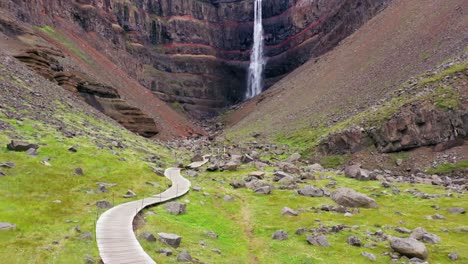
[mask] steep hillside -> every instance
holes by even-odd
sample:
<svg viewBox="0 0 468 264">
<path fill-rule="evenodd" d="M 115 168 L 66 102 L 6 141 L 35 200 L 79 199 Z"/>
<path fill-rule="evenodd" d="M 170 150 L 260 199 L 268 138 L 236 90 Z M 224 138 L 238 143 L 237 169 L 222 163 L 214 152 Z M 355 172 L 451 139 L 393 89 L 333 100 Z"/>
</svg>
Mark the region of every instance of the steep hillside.
<svg viewBox="0 0 468 264">
<path fill-rule="evenodd" d="M 246 75 L 252 43 L 253 19 L 253 0 L 218 1 L 184 0 L 129 0 L 123 1 L 83 0 L 63 1 L 51 0 L 27 2 L 7 0 L 0 2 L 0 8 L 11 14 L 14 19 L 38 26 L 48 26 L 56 28 L 56 32 L 87 48 L 84 53 L 93 57 L 97 56 L 95 49 L 125 71 L 158 97 L 179 106 L 194 116 L 206 115 L 228 105 L 243 100 L 247 84 Z M 329 50 L 385 7 L 388 0 L 343 0 L 323 1 L 295 0 L 271 0 L 263 1 L 266 48 L 266 56 L 270 59 L 266 70 L 267 86 L 271 84 L 312 57 L 320 55 Z"/>
<path fill-rule="evenodd" d="M 315 60 L 310 61 L 279 82 L 268 91 L 254 99 L 241 105 L 238 109 L 226 115 L 226 120 L 232 125 L 227 134 L 233 138 L 247 138 L 258 132 L 271 139 L 275 139 L 304 149 L 316 146 L 321 138 L 326 137 L 329 133 L 344 129 L 353 122 L 345 122 L 354 116 L 355 125 L 359 125 L 359 116 L 367 111 L 371 113 L 385 102 L 399 96 L 398 91 L 411 87 L 436 90 L 438 83 L 433 81 L 444 79 L 446 74 L 453 74 L 457 93 L 465 99 L 461 100 L 462 110 L 466 107 L 466 57 L 450 60 L 465 52 L 468 44 L 468 18 L 465 13 L 466 0 L 434 1 L 415 1 L 394 1 L 382 12 L 344 41 L 333 51 Z M 413 80 L 416 84 L 402 85 L 411 78 L 428 70 L 435 70 Z M 381 120 L 389 118 L 388 114 L 396 113 L 397 107 L 392 113 L 382 112 Z M 414 97 L 420 91 L 417 91 L 407 97 Z M 432 82 L 431 89 L 424 86 Z M 460 72 L 465 73 L 457 77 Z"/>
<path fill-rule="evenodd" d="M 60 20 L 56 27 L 38 23 L 36 24 L 25 23 L 13 16 L 10 11 L 0 9 L 0 46 L 5 53 L 15 56 L 33 69 L 39 74 L 69 90 L 75 92 L 78 97 L 84 90 L 88 101 L 90 95 L 95 97 L 97 89 L 108 89 L 107 95 L 100 96 L 115 98 L 112 103 L 105 99 L 100 100 L 97 108 L 109 115 L 131 130 L 150 137 L 157 134 L 159 138 L 171 138 L 204 133 L 179 113 L 175 111 L 139 83 L 135 78 L 130 76 L 127 65 L 137 65 L 138 61 L 125 52 L 112 48 L 109 41 L 102 36 L 95 34 L 82 34 L 78 26 L 67 20 Z M 111 56 L 121 52 L 120 56 Z"/>
</svg>

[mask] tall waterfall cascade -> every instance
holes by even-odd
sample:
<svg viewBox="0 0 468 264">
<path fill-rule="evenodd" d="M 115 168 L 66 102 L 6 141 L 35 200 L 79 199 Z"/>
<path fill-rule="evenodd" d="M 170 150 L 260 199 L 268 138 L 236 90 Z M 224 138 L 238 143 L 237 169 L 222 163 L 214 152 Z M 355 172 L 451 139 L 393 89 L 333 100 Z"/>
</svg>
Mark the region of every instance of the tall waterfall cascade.
<svg viewBox="0 0 468 264">
<path fill-rule="evenodd" d="M 254 42 L 251 55 L 250 62 L 248 77 L 248 86 L 245 98 L 247 99 L 254 97 L 262 92 L 263 71 L 266 63 L 263 52 L 264 46 L 263 28 L 262 21 L 262 0 L 255 0 L 254 9 L 255 14 L 254 17 Z"/>
</svg>

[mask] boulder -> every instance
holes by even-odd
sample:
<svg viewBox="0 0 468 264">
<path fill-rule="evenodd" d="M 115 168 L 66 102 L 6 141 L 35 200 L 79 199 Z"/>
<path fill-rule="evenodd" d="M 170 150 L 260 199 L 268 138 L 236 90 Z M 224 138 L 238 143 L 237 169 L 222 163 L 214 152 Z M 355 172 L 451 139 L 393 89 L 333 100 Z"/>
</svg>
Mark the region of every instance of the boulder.
<svg viewBox="0 0 468 264">
<path fill-rule="evenodd" d="M 262 194 L 271 194 L 271 187 L 269 186 L 262 186 L 264 187 L 260 187 L 254 190 L 255 193 Z"/>
<path fill-rule="evenodd" d="M 75 168 L 74 174 L 77 175 L 81 176 L 84 175 L 84 172 L 82 168 Z"/>
<path fill-rule="evenodd" d="M 308 167 L 309 171 L 313 172 L 317 172 L 322 171 L 324 170 L 323 166 L 317 163 L 316 163 L 314 164 L 313 164 L 309 166 Z"/>
<path fill-rule="evenodd" d="M 434 244 L 436 243 L 440 243 L 441 240 L 440 237 L 435 234 L 429 233 L 425 233 L 422 238 L 421 240 L 426 243 L 430 243 Z"/>
<path fill-rule="evenodd" d="M 231 171 L 236 171 L 238 169 L 239 163 L 232 161 L 230 161 L 226 163 L 223 167 L 224 170 Z"/>
<path fill-rule="evenodd" d="M 281 211 L 282 216 L 283 215 L 292 216 L 298 216 L 298 212 L 288 207 L 284 207 Z"/>
<path fill-rule="evenodd" d="M 286 186 L 288 186 L 296 183 L 296 179 L 294 177 L 290 176 L 285 176 L 287 177 L 284 177 L 277 182 L 280 184 Z"/>
<path fill-rule="evenodd" d="M 16 225 L 11 223 L 5 222 L 0 222 L 0 230 L 9 230 L 16 229 Z"/>
<path fill-rule="evenodd" d="M 249 182 L 245 184 L 246 188 L 254 190 L 259 188 L 261 187 L 268 186 L 273 187 L 270 184 L 263 181 L 258 180 L 254 180 Z"/>
<path fill-rule="evenodd" d="M 231 186 L 235 189 L 246 187 L 246 182 L 243 180 L 233 180 L 230 182 L 230 186 Z"/>
<path fill-rule="evenodd" d="M 416 228 L 411 232 L 410 237 L 411 238 L 418 240 L 421 240 L 424 235 L 424 234 L 428 233 L 424 228 L 420 227 Z"/>
<path fill-rule="evenodd" d="M 272 236 L 272 239 L 275 240 L 286 240 L 288 239 L 288 235 L 286 231 L 284 230 L 277 230 L 277 232 L 276 230 Z"/>
<path fill-rule="evenodd" d="M 191 158 L 191 162 L 199 162 L 204 161 L 203 156 L 200 154 L 196 154 Z"/>
<path fill-rule="evenodd" d="M 354 165 L 347 165 L 345 168 L 345 176 L 351 178 L 356 178 L 360 176 L 361 172 L 361 170 L 360 165 L 356 165 L 358 164 Z"/>
<path fill-rule="evenodd" d="M 23 152 L 27 151 L 32 148 L 37 150 L 39 147 L 39 145 L 35 144 L 27 143 L 15 140 L 10 140 L 12 141 L 8 144 L 7 145 L 7 149 L 13 151 L 19 151 Z"/>
<path fill-rule="evenodd" d="M 305 186 L 296 192 L 299 194 L 299 195 L 313 197 L 320 197 L 324 196 L 324 193 L 322 189 L 311 185 L 307 185 Z"/>
<path fill-rule="evenodd" d="M 156 252 L 157 252 L 164 256 L 171 256 L 173 253 L 171 249 L 161 248 L 162 249 L 157 249 Z"/>
<path fill-rule="evenodd" d="M 208 231 L 204 233 L 206 234 L 204 235 L 208 235 L 206 236 L 217 239 L 219 236 L 219 235 L 212 231 Z"/>
<path fill-rule="evenodd" d="M 288 162 L 280 162 L 278 165 L 279 169 L 287 173 L 295 174 L 299 174 L 301 173 L 300 169 L 293 164 Z"/>
<path fill-rule="evenodd" d="M 192 262 L 192 258 L 188 251 L 187 250 L 183 250 L 182 252 L 177 255 L 177 262 Z"/>
<path fill-rule="evenodd" d="M 361 255 L 367 258 L 372 261 L 376 261 L 376 256 L 374 254 L 367 252 L 362 252 Z"/>
<path fill-rule="evenodd" d="M 176 234 L 166 233 L 158 233 L 158 234 L 160 241 L 172 247 L 177 248 L 180 246 L 181 241 L 182 237 Z"/>
<path fill-rule="evenodd" d="M 306 238 L 309 244 L 317 246 L 325 247 L 329 247 L 330 245 L 330 244 L 327 239 L 325 235 L 320 234 L 318 235 L 307 235 Z"/>
<path fill-rule="evenodd" d="M 96 202 L 96 206 L 99 208 L 105 209 L 108 208 L 112 208 L 112 207 L 111 203 L 105 200 L 101 200 Z"/>
<path fill-rule="evenodd" d="M 265 172 L 261 171 L 252 171 L 254 172 L 251 172 L 247 175 L 250 176 L 254 177 L 258 179 L 263 179 L 265 175 Z"/>
<path fill-rule="evenodd" d="M 301 159 L 301 155 L 298 153 L 294 153 L 288 158 L 288 162 L 295 162 Z"/>
<path fill-rule="evenodd" d="M 352 207 L 376 208 L 378 207 L 378 206 L 375 200 L 371 198 L 366 195 L 349 188 L 340 188 L 336 190 L 331 194 L 331 198 L 338 204 L 343 206 Z"/>
<path fill-rule="evenodd" d="M 167 212 L 173 215 L 178 215 L 186 213 L 186 204 L 178 202 L 168 202 L 170 203 L 166 203 L 165 205 Z"/>
<path fill-rule="evenodd" d="M 402 255 L 406 256 L 410 258 L 414 257 L 418 258 L 423 259 L 423 260 L 427 258 L 428 254 L 426 247 L 424 244 L 412 238 L 396 238 L 392 240 L 390 244 L 392 249 Z"/>
<path fill-rule="evenodd" d="M 347 243 L 352 246 L 360 247 L 361 245 L 361 241 L 358 237 L 354 236 L 349 236 L 347 239 Z"/>
<path fill-rule="evenodd" d="M 464 208 L 456 207 L 452 207 L 454 208 L 450 208 L 447 210 L 451 213 L 456 214 L 465 214 L 465 210 Z"/>
<path fill-rule="evenodd" d="M 140 237 L 138 238 L 151 242 L 155 242 L 156 240 L 155 236 L 152 233 L 148 232 L 144 232 L 138 236 Z"/>
<path fill-rule="evenodd" d="M 273 181 L 277 182 L 283 178 L 286 177 L 292 177 L 291 175 L 282 171 L 275 171 L 274 174 Z"/>
<path fill-rule="evenodd" d="M 27 150 L 26 153 L 27 154 L 31 156 L 37 156 L 39 154 L 37 150 L 38 149 L 32 148 L 31 148 Z"/>
</svg>

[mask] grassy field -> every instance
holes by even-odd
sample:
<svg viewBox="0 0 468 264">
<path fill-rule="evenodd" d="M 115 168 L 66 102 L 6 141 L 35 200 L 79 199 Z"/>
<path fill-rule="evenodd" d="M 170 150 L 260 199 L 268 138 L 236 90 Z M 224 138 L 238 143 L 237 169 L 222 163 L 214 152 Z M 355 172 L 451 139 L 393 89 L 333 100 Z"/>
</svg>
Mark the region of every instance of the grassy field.
<svg viewBox="0 0 468 264">
<path fill-rule="evenodd" d="M 337 187 L 350 187 L 367 194 L 380 194 L 375 199 L 379 205 L 379 209 L 365 209 L 351 217 L 346 217 L 342 214 L 331 212 L 317 211 L 311 208 L 335 203 L 328 197 L 317 198 L 300 196 L 291 190 L 274 190 L 272 195 L 261 195 L 247 189 L 234 189 L 229 186 L 230 179 L 245 177 L 252 168 L 245 168 L 240 172 L 228 172 L 202 173 L 196 178 L 190 178 L 194 186 L 200 186 L 204 189 L 200 192 L 193 191 L 178 200 L 188 202 L 186 214 L 176 216 L 168 214 L 163 206 L 148 209 L 154 213 L 146 214 L 147 223 L 138 233 L 148 231 L 153 233 L 166 232 L 179 234 L 183 237 L 181 247 L 173 251 L 175 255 L 186 248 L 193 257 L 207 263 L 342 263 L 346 259 L 356 263 L 367 263 L 371 262 L 360 254 L 369 251 L 377 256 L 377 263 L 389 263 L 390 258 L 380 254 L 390 251 L 389 241 L 377 242 L 375 248 L 354 247 L 347 244 L 347 237 L 351 235 L 357 236 L 362 240 L 362 244 L 374 242 L 375 236 L 366 235 L 381 229 L 388 235 L 405 236 L 396 232 L 393 228 L 400 226 L 412 229 L 422 226 L 429 232 L 437 234 L 443 241 L 439 244 L 427 244 L 430 263 L 449 263 L 447 256 L 451 251 L 457 251 L 464 262 L 468 259 L 466 244 L 468 234 L 455 230 L 467 226 L 467 216 L 448 213 L 447 208 L 456 206 L 468 208 L 468 200 L 465 196 L 456 194 L 452 197 L 443 197 L 431 200 L 416 198 L 403 190 L 414 189 L 427 193 L 443 195 L 447 193 L 443 188 L 425 185 L 394 184 L 401 190 L 401 194 L 392 194 L 392 190 L 383 188 L 378 181 L 362 182 L 331 173 L 323 173 L 337 181 Z M 322 225 L 328 227 L 343 224 L 354 228 L 327 235 L 331 247 L 324 248 L 308 245 L 305 235 L 296 235 L 295 231 L 300 228 L 316 228 Z M 176 263 L 176 256 L 167 257 L 159 255 L 155 250 L 168 247 L 159 242 L 154 243 L 141 241 L 145 248 L 156 261 L 162 263 Z M 272 234 L 279 229 L 287 230 L 290 239 L 284 241 L 276 241 L 271 239 Z M 302 212 L 296 217 L 281 216 L 281 209 L 286 206 Z M 436 213 L 444 215 L 447 220 L 428 220 L 424 217 Z M 330 179 L 308 182 L 321 188 L 329 183 Z M 214 239 L 204 235 L 208 230 L 219 234 L 219 239 Z M 229 194 L 234 200 L 226 203 L 222 198 Z M 221 250 L 222 254 L 212 253 L 213 248 Z M 433 204 L 439 206 L 439 210 L 432 209 Z M 204 242 L 207 246 L 201 246 L 200 241 Z M 448 232 L 440 231 L 446 227 Z"/>
<path fill-rule="evenodd" d="M 95 222 L 103 210 L 95 206 L 96 201 L 106 200 L 117 205 L 130 200 L 121 197 L 129 189 L 135 191 L 138 199 L 157 193 L 166 188 L 168 181 L 152 172 L 151 168 L 158 165 L 147 161 L 147 156 L 156 155 L 161 157 L 160 163 L 164 164 L 169 163 L 170 152 L 157 144 L 136 136 L 125 130 L 102 120 L 97 120 L 75 112 L 66 113 L 58 110 L 55 117 L 59 118 L 67 124 L 67 128 L 76 131 L 79 135 L 73 138 L 65 138 L 60 132 L 43 122 L 25 119 L 21 122 L 8 118 L 0 113 L 0 120 L 11 125 L 13 129 L 5 130 L 0 133 L 0 162 L 15 162 L 15 168 L 0 168 L 8 176 L 0 177 L 0 221 L 17 224 L 16 230 L 0 232 L 0 256 L 4 259 L 8 259 L 8 263 L 83 263 L 85 256 L 89 254 L 98 260 L 98 252 L 95 240 Z M 12 138 L 40 144 L 39 155 L 34 157 L 22 152 L 14 152 L 6 149 L 6 145 Z M 114 183 L 118 186 L 108 187 L 107 193 L 94 193 L 98 188 L 97 182 Z M 114 147 L 112 143 L 114 139 L 127 146 L 123 149 Z M 92 239 L 83 239 L 79 237 L 86 232 L 92 232 Z M 157 188 L 144 183 L 148 181 L 157 182 L 162 186 Z M 84 176 L 77 176 L 74 172 L 79 166 L 84 172 Z M 48 157 L 51 166 L 45 166 L 40 162 Z M 72 146 L 77 148 L 76 154 L 67 150 Z M 81 234 L 75 231 L 76 226 L 80 226 Z"/>
</svg>

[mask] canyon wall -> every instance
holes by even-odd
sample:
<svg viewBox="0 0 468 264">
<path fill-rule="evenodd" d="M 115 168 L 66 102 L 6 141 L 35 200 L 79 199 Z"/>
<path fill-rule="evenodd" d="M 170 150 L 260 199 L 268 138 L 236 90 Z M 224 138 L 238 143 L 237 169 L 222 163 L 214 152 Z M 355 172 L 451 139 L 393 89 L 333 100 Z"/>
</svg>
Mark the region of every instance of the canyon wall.
<svg viewBox="0 0 468 264">
<path fill-rule="evenodd" d="M 71 1 L 49 0 L 36 0 L 30 1 L 10 0 L 0 2 L 0 7 L 13 11 L 18 19 L 31 24 L 60 26 L 65 21 L 71 21 L 80 27 L 84 34 L 97 34 L 108 41 L 105 52 L 131 75 L 163 100 L 170 102 L 197 116 L 202 116 L 214 112 L 218 109 L 242 100 L 246 89 L 246 75 L 252 43 L 253 25 L 253 0 L 77 0 Z M 385 7 L 390 0 L 270 0 L 263 3 L 263 21 L 265 32 L 265 51 L 268 62 L 265 73 L 267 87 L 311 58 L 316 57 L 328 51 Z M 130 64 L 129 59 L 137 62 Z M 107 48 L 115 50 L 107 52 Z"/>
</svg>

